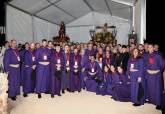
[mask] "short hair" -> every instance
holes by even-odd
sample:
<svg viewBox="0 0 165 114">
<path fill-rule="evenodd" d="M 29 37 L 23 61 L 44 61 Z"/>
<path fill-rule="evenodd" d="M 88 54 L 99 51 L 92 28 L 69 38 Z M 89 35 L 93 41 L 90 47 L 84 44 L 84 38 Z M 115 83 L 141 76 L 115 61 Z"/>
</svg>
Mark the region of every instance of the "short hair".
<svg viewBox="0 0 165 114">
<path fill-rule="evenodd" d="M 122 45 L 122 48 L 127 48 L 127 46 L 126 45 Z"/>
<path fill-rule="evenodd" d="M 52 42 L 51 43 L 53 42 L 50 40 L 49 39 L 48 43 Z"/>
<path fill-rule="evenodd" d="M 27 44 L 29 44 L 29 42 L 25 42 L 25 46 Z"/>
<path fill-rule="evenodd" d="M 45 39 L 43 39 L 42 42 L 47 42 L 47 40 Z"/>
</svg>

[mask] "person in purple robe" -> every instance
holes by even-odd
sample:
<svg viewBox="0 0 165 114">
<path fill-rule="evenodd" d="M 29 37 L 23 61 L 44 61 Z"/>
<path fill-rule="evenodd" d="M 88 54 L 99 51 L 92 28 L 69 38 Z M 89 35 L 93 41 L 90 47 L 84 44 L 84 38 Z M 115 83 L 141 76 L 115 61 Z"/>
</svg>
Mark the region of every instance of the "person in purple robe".
<svg viewBox="0 0 165 114">
<path fill-rule="evenodd" d="M 24 73 L 23 76 L 23 94 L 24 92 L 23 96 L 26 97 L 27 97 L 29 93 L 33 93 L 35 89 L 36 74 L 36 70 L 34 69 L 36 69 L 35 54 L 35 43 L 31 43 L 30 45 L 30 49 L 28 51 L 27 49 L 24 55 L 24 66 L 22 70 L 24 70 L 23 73 Z"/>
<path fill-rule="evenodd" d="M 116 70 L 115 66 L 112 64 L 110 67 L 110 72 L 111 70 L 109 78 L 110 76 L 111 80 L 112 81 L 109 81 L 107 88 L 107 95 L 113 95 L 114 89 L 115 86 L 117 86 L 115 85 L 119 83 L 119 75 Z"/>
<path fill-rule="evenodd" d="M 100 67 L 97 61 L 95 61 L 95 57 L 93 53 L 91 56 L 90 54 L 90 60 L 87 64 L 86 67 L 87 77 L 86 75 L 85 80 L 86 90 L 92 92 L 96 92 L 99 84 L 102 79 L 102 72 Z"/>
<path fill-rule="evenodd" d="M 3 61 L 4 67 L 4 73 L 5 71 L 8 75 L 8 81 L 9 85 L 8 92 L 8 97 L 12 99 L 12 100 L 16 100 L 16 96 L 20 94 L 20 56 L 19 52 L 16 47 L 17 43 L 16 40 L 11 40 L 11 48 L 7 49 L 5 52 Z"/>
<path fill-rule="evenodd" d="M 52 41 L 48 41 L 48 46 L 47 44 L 48 52 L 50 55 L 53 55 L 54 49 L 53 47 L 55 46 L 53 45 Z M 48 86 L 47 84 L 48 89 L 46 93 L 46 94 L 50 94 L 51 88 L 51 82 L 50 78 L 51 80 L 51 75 L 49 75 L 47 76 L 47 80 L 48 84 L 47 82 Z"/>
<path fill-rule="evenodd" d="M 66 44 L 64 48 L 64 64 L 65 62 L 63 73 L 65 75 L 62 75 L 61 84 L 62 92 L 64 95 L 65 91 L 65 90 L 70 91 L 70 79 L 71 71 L 70 70 L 71 66 L 70 61 L 71 63 L 71 55 L 69 45 Z"/>
<path fill-rule="evenodd" d="M 55 94 L 56 95 L 61 96 L 60 91 L 61 93 L 61 79 L 63 74 L 62 70 L 63 71 L 65 63 L 64 60 L 64 56 L 61 50 L 60 45 L 56 45 L 55 50 L 53 53 L 53 55 L 51 57 L 51 96 L 53 99 Z"/>
<path fill-rule="evenodd" d="M 88 58 L 88 61 L 90 61 L 90 56 L 94 54 L 94 56 L 96 56 L 93 49 L 93 45 L 94 44 L 90 43 L 89 42 L 88 47 L 85 52 L 85 56 L 86 54 Z"/>
<path fill-rule="evenodd" d="M 103 50 L 100 46 L 100 48 L 98 48 L 98 51 L 96 55 L 96 60 L 98 63 L 101 69 L 105 68 L 103 66 L 103 61 L 104 55 Z"/>
<path fill-rule="evenodd" d="M 106 64 L 104 67 L 103 75 L 103 79 L 101 83 L 99 84 L 98 89 L 96 93 L 98 95 L 104 95 L 102 96 L 107 95 L 107 90 L 108 84 L 110 84 L 112 80 L 110 74 L 110 70 L 108 66 Z"/>
<path fill-rule="evenodd" d="M 108 66 L 110 70 L 110 64 L 111 66 L 113 63 L 113 59 L 111 55 L 110 56 L 110 51 L 106 51 L 105 53 L 105 57 L 103 59 L 103 67 L 106 66 Z"/>
<path fill-rule="evenodd" d="M 71 86 L 70 91 L 73 92 L 77 91 L 80 92 L 81 90 L 81 74 L 80 76 L 81 68 L 81 56 L 79 55 L 77 47 L 75 47 L 74 50 L 73 54 L 71 56 L 71 68 L 70 83 L 70 88 Z"/>
<path fill-rule="evenodd" d="M 125 73 L 122 67 L 123 66 L 118 66 L 117 68 L 119 76 L 119 83 L 116 84 L 114 88 L 114 91 L 112 97 L 114 100 L 124 102 L 129 102 L 130 101 L 131 93 L 130 78 L 129 80 Z"/>
<path fill-rule="evenodd" d="M 25 53 L 28 49 L 29 51 L 29 43 L 27 41 L 24 45 L 24 47 L 20 52 L 21 66 L 21 70 L 20 68 L 21 72 L 21 76 L 20 81 L 21 85 L 23 85 L 23 83 L 24 71 L 23 73 L 24 69 L 23 70 L 24 66 L 24 63 Z"/>
<path fill-rule="evenodd" d="M 147 98 L 149 101 L 151 103 L 155 105 L 156 105 L 156 109 L 161 109 L 162 103 L 163 89 L 164 91 L 163 80 L 163 76 L 162 72 L 163 74 L 165 64 L 164 61 L 163 57 L 159 54 L 154 52 L 154 48 L 152 44 L 150 44 L 149 43 L 148 48 L 149 53 L 147 54 L 146 55 L 144 59 L 145 59 L 145 74 L 146 82 L 147 88 L 146 86 L 147 92 Z"/>
<path fill-rule="evenodd" d="M 35 51 L 36 63 L 36 93 L 38 94 L 38 98 L 41 98 L 41 93 L 46 93 L 48 92 L 50 88 L 49 89 L 49 84 L 47 83 L 51 82 L 48 80 L 51 80 L 47 78 L 50 77 L 50 64 L 51 54 L 48 48 L 47 47 L 47 41 L 48 40 L 44 39 L 42 41 L 42 47 L 41 47 Z"/>
<path fill-rule="evenodd" d="M 135 47 L 132 51 L 132 53 L 130 58 L 128 62 L 127 69 L 127 75 L 129 79 L 130 77 L 131 81 L 131 101 L 133 104 L 133 106 L 139 106 L 144 104 L 145 100 L 145 84 L 144 69 L 144 62 L 143 58 L 140 57 L 140 53 L 138 49 L 136 48 Z M 139 91 L 140 90 L 142 91 Z"/>
<path fill-rule="evenodd" d="M 81 73 L 80 71 L 81 79 L 81 88 L 85 89 L 85 85 L 84 78 L 86 75 L 85 69 L 87 62 L 88 64 L 88 58 L 86 54 L 85 56 L 85 49 L 82 48 L 80 52 L 81 60 Z"/>
</svg>

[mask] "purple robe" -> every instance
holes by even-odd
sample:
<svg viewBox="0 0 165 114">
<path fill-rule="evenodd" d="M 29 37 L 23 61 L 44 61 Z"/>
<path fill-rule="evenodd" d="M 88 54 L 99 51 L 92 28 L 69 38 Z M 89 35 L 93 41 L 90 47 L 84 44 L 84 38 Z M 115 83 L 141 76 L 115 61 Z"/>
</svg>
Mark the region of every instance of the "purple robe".
<svg viewBox="0 0 165 114">
<path fill-rule="evenodd" d="M 116 84 L 114 88 L 114 91 L 112 97 L 113 99 L 118 101 L 125 102 L 129 102 L 130 100 L 131 94 L 131 90 L 130 81 L 123 72 L 122 74 L 119 74 L 119 83 Z"/>
<path fill-rule="evenodd" d="M 66 54 L 65 52 L 63 53 L 64 57 L 64 65 L 65 63 L 63 73 L 61 81 L 61 87 L 64 91 L 65 90 L 69 89 L 70 91 L 70 79 L 71 71 L 70 73 L 71 63 L 71 54 L 70 53 Z M 69 61 L 69 66 L 66 66 L 67 61 Z M 66 69 L 69 68 L 69 70 Z"/>
<path fill-rule="evenodd" d="M 32 66 L 36 64 L 35 61 L 35 51 L 27 50 L 24 55 L 24 64 L 23 71 L 24 69 L 23 74 L 24 72 L 23 79 L 23 93 L 26 94 L 33 92 L 34 92 L 35 88 L 35 80 L 36 82 L 35 77 L 31 76 L 34 75 L 35 75 L 35 70 L 36 69 L 32 69 Z M 31 73 L 33 73 L 34 71 L 34 74 Z"/>
<path fill-rule="evenodd" d="M 102 80 L 102 72 L 100 67 L 98 63 L 99 62 L 94 61 L 92 64 L 92 62 L 88 62 L 86 68 L 87 76 L 84 78 L 86 78 L 85 83 L 86 86 L 86 90 L 92 92 L 96 92 L 98 88 L 99 83 L 95 80 Z M 89 73 L 92 73 L 92 69 L 94 69 L 94 73 L 96 73 L 96 75 L 92 75 Z"/>
<path fill-rule="evenodd" d="M 112 71 L 110 74 L 111 82 L 108 83 L 107 90 L 107 95 L 113 95 L 114 89 L 115 86 L 117 86 L 115 85 L 119 83 L 119 74 L 116 72 L 112 73 Z"/>
<path fill-rule="evenodd" d="M 145 59 L 145 75 L 146 81 L 147 97 L 150 103 L 151 102 L 153 104 L 161 106 L 161 104 L 163 93 L 163 74 L 162 74 L 164 69 L 164 65 L 165 65 L 164 61 L 161 55 L 157 53 L 153 52 L 152 54 L 146 54 Z M 160 71 L 154 74 L 149 73 L 147 70 L 158 70 Z"/>
<path fill-rule="evenodd" d="M 5 52 L 3 61 L 4 67 L 4 71 L 9 73 L 8 76 L 9 85 L 8 92 L 8 96 L 11 97 L 15 97 L 20 94 L 20 56 L 18 50 L 16 49 L 9 48 L 9 49 L 5 51 L 7 52 Z M 10 65 L 19 65 L 18 67 L 14 67 Z"/>
<path fill-rule="evenodd" d="M 81 68 L 81 56 L 79 54 L 75 55 L 76 54 L 72 54 L 71 59 L 71 68 L 70 83 L 70 90 L 73 91 L 80 91 L 81 89 L 81 74 L 80 76 Z M 75 66 L 78 66 L 78 68 L 73 67 Z"/>
<path fill-rule="evenodd" d="M 90 55 L 92 55 L 96 56 L 96 53 L 95 55 L 94 50 L 90 50 L 86 49 L 85 54 L 88 58 L 88 63 L 90 61 L 89 58 Z"/>
<path fill-rule="evenodd" d="M 109 72 L 103 72 L 103 79 L 101 83 L 100 83 L 97 91 L 97 95 L 107 95 L 107 88 L 109 84 L 111 84 L 112 79 Z"/>
<path fill-rule="evenodd" d="M 106 67 L 106 65 L 109 66 L 113 64 L 113 60 L 111 56 L 109 57 L 111 58 L 103 58 L 103 63 L 102 61 L 103 65 L 103 69 L 105 65 Z"/>
<path fill-rule="evenodd" d="M 24 64 L 25 52 L 28 50 L 24 49 L 20 51 L 20 56 L 21 62 L 20 66 L 21 65 L 20 71 L 21 69 L 21 74 L 20 81 L 21 85 L 23 85 L 23 81 L 24 73 Z"/>
<path fill-rule="evenodd" d="M 127 76 L 130 76 L 131 82 L 131 102 L 138 104 L 139 104 L 143 105 L 145 101 L 145 84 L 144 69 L 144 60 L 142 58 L 138 58 L 136 59 L 130 58 L 128 62 L 127 69 Z M 139 86 L 138 77 L 141 77 L 141 83 L 143 87 L 144 91 L 144 96 L 140 99 L 142 100 L 138 100 L 138 94 Z M 138 71 L 132 71 L 129 69 L 134 69 Z"/>
<path fill-rule="evenodd" d="M 38 49 L 37 49 L 35 53 L 36 61 L 36 93 L 45 93 L 49 91 L 50 91 L 50 64 L 51 54 L 49 49 L 48 48 L 44 48 L 42 47 Z M 48 65 L 44 65 L 39 62 L 49 62 L 49 64 Z"/>
<path fill-rule="evenodd" d="M 85 54 L 84 56 L 81 56 L 81 68 L 83 69 L 84 68 L 85 69 L 85 67 L 88 62 L 88 58 Z M 81 76 L 81 88 L 85 88 L 85 85 L 84 78 L 86 75 L 86 74 L 85 70 L 80 72 L 82 73 L 80 74 Z"/>
<path fill-rule="evenodd" d="M 53 52 L 51 59 L 51 95 L 59 95 L 61 90 L 61 79 L 63 75 L 63 72 L 62 72 L 64 68 L 65 63 L 64 60 L 64 56 L 62 52 L 61 51 L 59 52 Z M 58 66 L 56 65 L 61 65 L 58 70 L 57 66 L 58 68 Z"/>
</svg>

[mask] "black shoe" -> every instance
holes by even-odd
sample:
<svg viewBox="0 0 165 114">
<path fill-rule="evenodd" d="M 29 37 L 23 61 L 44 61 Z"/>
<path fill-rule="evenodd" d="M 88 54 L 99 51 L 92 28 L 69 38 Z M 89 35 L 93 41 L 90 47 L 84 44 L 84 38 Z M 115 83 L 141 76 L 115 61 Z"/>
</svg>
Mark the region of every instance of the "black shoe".
<svg viewBox="0 0 165 114">
<path fill-rule="evenodd" d="M 145 103 L 150 103 L 149 100 L 145 100 Z"/>
<path fill-rule="evenodd" d="M 28 95 L 27 94 L 23 94 L 23 97 L 27 97 Z"/>
<path fill-rule="evenodd" d="M 45 94 L 49 94 L 51 92 L 48 91 L 46 92 L 45 93 Z"/>
<path fill-rule="evenodd" d="M 54 98 L 54 95 L 51 95 L 51 98 Z"/>
<path fill-rule="evenodd" d="M 70 92 L 70 90 L 71 89 L 67 88 L 67 91 Z"/>
<path fill-rule="evenodd" d="M 141 104 L 134 103 L 133 106 L 140 106 Z"/>
<path fill-rule="evenodd" d="M 38 94 L 38 98 L 40 99 L 42 97 L 41 94 Z"/>
<path fill-rule="evenodd" d="M 156 108 L 157 110 L 161 110 L 161 106 L 157 105 Z"/>
<path fill-rule="evenodd" d="M 11 100 L 16 101 L 16 97 L 11 97 Z"/>
<path fill-rule="evenodd" d="M 62 91 L 63 95 L 65 92 L 65 90 L 63 88 Z"/>
<path fill-rule="evenodd" d="M 58 96 L 61 96 L 61 94 L 58 94 Z"/>
</svg>

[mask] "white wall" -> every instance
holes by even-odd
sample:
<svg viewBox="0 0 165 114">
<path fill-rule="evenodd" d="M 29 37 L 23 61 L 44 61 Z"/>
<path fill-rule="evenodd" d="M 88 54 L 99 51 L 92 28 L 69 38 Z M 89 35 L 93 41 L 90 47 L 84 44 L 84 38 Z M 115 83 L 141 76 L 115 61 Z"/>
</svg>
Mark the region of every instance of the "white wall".
<svg viewBox="0 0 165 114">
<path fill-rule="evenodd" d="M 6 31 L 7 35 L 7 40 L 10 40 L 14 38 L 15 39 L 20 43 L 25 43 L 23 42 L 30 41 L 28 42 L 32 41 L 33 37 L 32 29 L 31 24 L 32 26 L 31 16 L 18 10 L 16 10 L 16 9 L 9 6 L 7 6 L 7 11 L 6 26 L 7 27 Z"/>
<path fill-rule="evenodd" d="M 53 36 L 57 36 L 57 34 L 58 26 L 43 20 L 36 17 L 33 17 L 30 15 L 16 9 L 10 6 L 7 6 L 7 15 L 6 20 L 7 32 L 7 40 L 15 39 L 19 42 L 18 43 L 32 42 L 34 41 L 37 42 L 41 42 L 42 39 L 45 38 L 49 40 L 51 40 Z"/>
<path fill-rule="evenodd" d="M 91 25 L 102 26 L 105 24 L 103 23 L 108 23 L 108 25 L 115 25 L 117 28 L 118 33 L 117 34 L 117 38 L 116 36 L 118 43 L 125 44 L 129 43 L 128 42 L 128 35 L 130 28 L 130 22 L 126 20 L 116 17 L 104 14 L 96 13 L 97 12 L 92 12 L 68 24 L 67 25 L 66 32 L 70 37 L 72 41 L 75 41 L 86 42 L 90 40 L 90 37 L 89 30 L 93 28 L 93 26 Z"/>
</svg>

